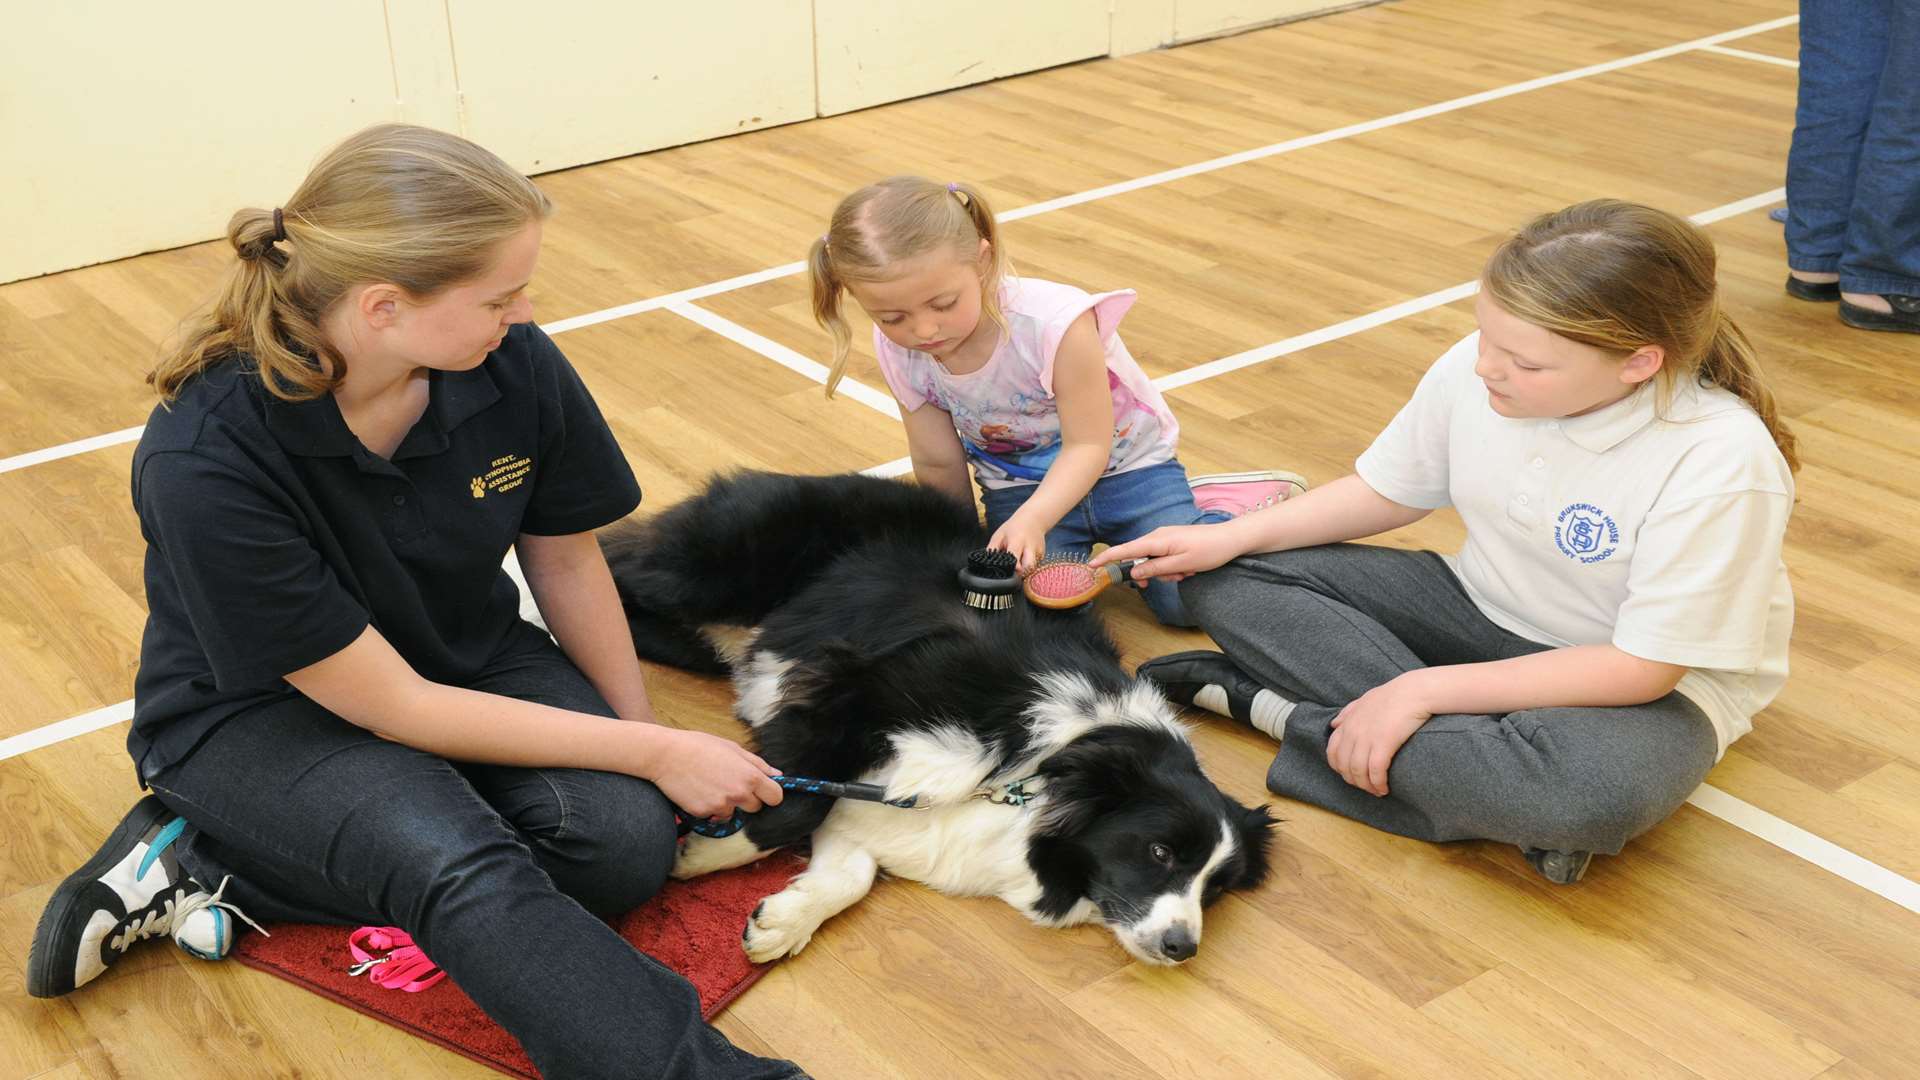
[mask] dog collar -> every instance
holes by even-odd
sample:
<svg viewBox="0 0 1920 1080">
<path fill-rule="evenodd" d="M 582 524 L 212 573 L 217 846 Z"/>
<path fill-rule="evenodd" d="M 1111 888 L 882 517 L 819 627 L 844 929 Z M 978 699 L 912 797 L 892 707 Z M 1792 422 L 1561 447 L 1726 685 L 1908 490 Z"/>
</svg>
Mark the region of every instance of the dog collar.
<svg viewBox="0 0 1920 1080">
<path fill-rule="evenodd" d="M 973 793 L 972 798 L 981 799 L 997 804 L 1022 807 L 1038 797 L 1041 785 L 1038 774 L 997 786 L 979 788 Z"/>
</svg>

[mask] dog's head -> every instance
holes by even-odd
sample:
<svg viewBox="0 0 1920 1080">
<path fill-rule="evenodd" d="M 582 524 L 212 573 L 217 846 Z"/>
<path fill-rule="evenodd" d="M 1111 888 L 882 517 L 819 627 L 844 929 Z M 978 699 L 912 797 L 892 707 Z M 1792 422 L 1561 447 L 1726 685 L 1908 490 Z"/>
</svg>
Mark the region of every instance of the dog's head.
<svg viewBox="0 0 1920 1080">
<path fill-rule="evenodd" d="M 1098 695 L 1075 703 L 1097 717 L 1040 763 L 1045 805 L 1029 844 L 1028 859 L 1044 891 L 1037 908 L 1042 916 L 1063 920 L 1081 903 L 1091 903 L 1129 953 L 1148 964 L 1177 964 L 1196 954 L 1202 936 L 1202 909 L 1227 891 L 1257 885 L 1267 873 L 1272 820 L 1265 807 L 1248 808 L 1223 793 L 1203 774 L 1182 729 L 1163 698 L 1143 683 L 1118 696 Z"/>
</svg>

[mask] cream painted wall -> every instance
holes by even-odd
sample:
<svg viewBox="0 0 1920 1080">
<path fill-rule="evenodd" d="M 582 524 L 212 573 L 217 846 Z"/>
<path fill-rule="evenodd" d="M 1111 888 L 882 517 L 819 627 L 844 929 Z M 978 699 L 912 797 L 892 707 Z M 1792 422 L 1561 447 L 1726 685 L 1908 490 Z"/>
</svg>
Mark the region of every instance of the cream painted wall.
<svg viewBox="0 0 1920 1080">
<path fill-rule="evenodd" d="M 502 19 L 498 0 L 446 0 L 459 83 L 463 133 L 528 172 L 539 172 L 813 117 L 815 110 L 810 5 L 792 0 L 702 0 L 698 3 L 666 2 L 609 3 L 596 0 L 549 0 Z"/>
<path fill-rule="evenodd" d="M 190 4 L 126 3 L 41 3 L 9 12 L 0 41 L 0 282 L 222 235 L 231 212 L 245 205 L 271 206 L 291 191 L 326 144 L 369 124 L 395 118 L 394 81 L 381 0 L 334 2 L 326 19 L 315 19 L 310 7 L 230 0 L 195 0 Z"/>
<path fill-rule="evenodd" d="M 814 0 L 814 44 L 818 75 L 818 111 L 829 115 L 1110 53 L 1109 0 L 976 0 L 906 3 L 895 0 Z"/>
<path fill-rule="evenodd" d="M 1377 3 L 1382 0 L 1111 0 L 1111 55 L 1119 56 L 1221 35 L 1322 12 Z"/>
<path fill-rule="evenodd" d="M 326 146 L 370 123 L 399 120 L 460 132 L 534 173 L 873 105 L 1090 57 L 1139 51 L 1344 4 L 1335 0 L 737 0 L 548 0 L 532 7 L 489 0 L 333 0 L 319 5 L 277 0 L 198 0 L 172 5 L 130 0 L 13 5 L 0 44 L 0 282 L 218 237 L 234 209 L 282 202 Z"/>
<path fill-rule="evenodd" d="M 1238 0 L 1175 0 L 1173 42 L 1183 43 L 1244 29 L 1331 8 L 1356 5 L 1354 0 Z"/>
</svg>

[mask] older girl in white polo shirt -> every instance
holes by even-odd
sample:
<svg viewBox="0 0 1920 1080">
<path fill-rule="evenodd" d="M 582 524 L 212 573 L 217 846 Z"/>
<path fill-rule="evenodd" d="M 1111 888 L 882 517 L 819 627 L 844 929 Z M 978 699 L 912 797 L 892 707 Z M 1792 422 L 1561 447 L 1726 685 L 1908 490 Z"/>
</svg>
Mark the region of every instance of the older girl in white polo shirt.
<svg viewBox="0 0 1920 1080">
<path fill-rule="evenodd" d="M 1550 881 L 1577 882 L 1595 853 L 1611 854 L 1674 811 L 1784 683 L 1793 602 L 1780 550 L 1793 499 L 1794 439 L 1778 415 L 1747 340 L 1717 304 L 1712 244 L 1685 220 L 1642 206 L 1602 199 L 1537 218 L 1493 254 L 1482 279 L 1477 331 L 1446 352 L 1348 476 L 1265 511 L 1221 524 L 1162 529 L 1095 560 L 1148 557 L 1134 575 L 1178 579 L 1187 609 L 1225 650 L 1164 656 L 1140 667 L 1179 700 L 1228 714 L 1281 740 L 1267 779 L 1270 789 L 1400 834 L 1436 841 L 1481 837 L 1516 844 Z M 1469 535 L 1457 556 L 1342 543 L 1405 526 L 1448 504 L 1458 509 Z"/>
</svg>

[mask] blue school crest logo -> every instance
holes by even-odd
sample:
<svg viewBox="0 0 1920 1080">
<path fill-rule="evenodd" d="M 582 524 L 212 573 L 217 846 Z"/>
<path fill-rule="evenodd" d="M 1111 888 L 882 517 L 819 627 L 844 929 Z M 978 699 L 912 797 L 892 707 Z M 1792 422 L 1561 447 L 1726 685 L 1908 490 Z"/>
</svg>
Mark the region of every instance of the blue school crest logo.
<svg viewBox="0 0 1920 1080">
<path fill-rule="evenodd" d="M 1568 557 L 1584 564 L 1595 563 L 1606 559 L 1618 549 L 1619 529 L 1611 516 L 1592 504 L 1575 503 L 1569 505 L 1559 513 L 1554 530 L 1554 540 L 1560 551 Z"/>
</svg>

